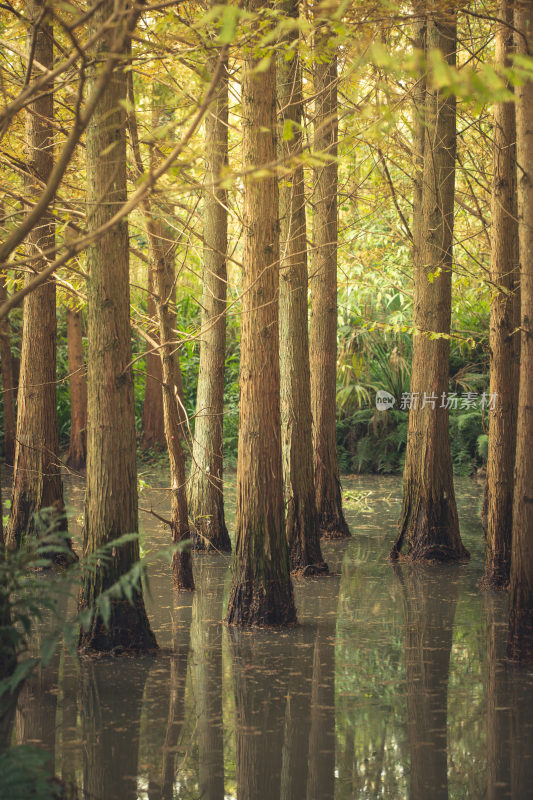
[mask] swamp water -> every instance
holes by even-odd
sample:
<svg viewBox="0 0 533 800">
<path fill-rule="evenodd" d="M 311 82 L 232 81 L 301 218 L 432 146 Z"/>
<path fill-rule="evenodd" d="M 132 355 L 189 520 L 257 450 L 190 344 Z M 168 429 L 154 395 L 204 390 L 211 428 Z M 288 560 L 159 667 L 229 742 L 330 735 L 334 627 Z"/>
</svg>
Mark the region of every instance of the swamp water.
<svg viewBox="0 0 533 800">
<path fill-rule="evenodd" d="M 507 597 L 481 595 L 476 588 L 482 572 L 483 540 L 479 516 L 482 485 L 463 478 L 456 482 L 462 537 L 472 556 L 470 564 L 452 567 L 392 567 L 385 560 L 396 533 L 401 487 L 399 478 L 363 477 L 344 480 L 352 540 L 323 545 L 332 576 L 294 581 L 300 626 L 285 632 L 233 632 L 222 626 L 230 583 L 230 557 L 194 554 L 196 593 L 173 595 L 170 566 L 161 560 L 151 571 L 147 609 L 163 653 L 154 657 L 82 660 L 79 666 L 64 652 L 21 690 L 13 737 L 18 743 L 41 744 L 51 755 L 55 773 L 74 797 L 86 800 L 226 800 L 362 800 L 368 798 L 440 800 L 447 798 L 533 798 L 533 672 L 506 665 Z M 168 533 L 154 518 L 142 513 L 144 547 L 156 550 L 168 544 Z M 167 492 L 155 488 L 143 490 L 139 503 L 167 515 Z M 69 509 L 80 512 L 84 492 L 80 483 L 67 483 Z M 155 485 L 158 478 L 142 476 Z"/>
</svg>

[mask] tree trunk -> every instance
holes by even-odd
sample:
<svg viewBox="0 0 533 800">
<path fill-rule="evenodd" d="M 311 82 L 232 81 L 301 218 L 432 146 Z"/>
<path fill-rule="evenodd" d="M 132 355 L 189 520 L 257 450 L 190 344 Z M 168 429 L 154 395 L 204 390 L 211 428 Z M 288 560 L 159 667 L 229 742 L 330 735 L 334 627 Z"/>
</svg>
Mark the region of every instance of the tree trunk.
<svg viewBox="0 0 533 800">
<path fill-rule="evenodd" d="M 287 542 L 284 526 L 279 387 L 279 342 L 278 319 L 279 259 L 278 187 L 275 175 L 257 178 L 249 174 L 244 178 L 244 226 L 240 385 L 240 415 L 237 478 L 236 534 L 233 579 L 226 621 L 230 624 L 246 626 L 274 626 L 292 624 L 296 619 Z M 276 158 L 276 70 L 274 56 L 266 70 L 258 74 L 253 71 L 259 60 L 252 43 L 245 56 L 242 81 L 243 150 L 244 170 L 274 162 Z M 249 0 L 247 7 L 252 12 L 270 8 L 270 3 L 259 0 Z"/>
<path fill-rule="evenodd" d="M 162 383 L 162 370 L 160 354 L 149 346 L 145 358 L 146 380 L 142 419 L 142 431 L 141 450 L 163 450 L 166 443 L 164 429 Z M 148 281 L 147 315 L 152 321 L 157 329 L 157 306 L 153 296 L 154 288 L 154 266 L 150 258 Z"/>
<path fill-rule="evenodd" d="M 103 235 L 88 248 L 88 367 L 87 482 L 84 539 L 84 553 L 89 554 L 120 536 L 138 532 L 136 449 L 130 322 L 128 223 L 125 219 Z M 126 33 L 134 29 L 136 14 L 121 0 L 117 6 L 110 0 L 106 0 L 95 14 L 95 25 L 109 21 L 106 32 L 99 41 L 96 57 L 101 60 L 123 56 L 112 73 L 88 127 L 86 138 L 87 164 L 88 229 L 93 230 L 104 224 L 127 199 L 125 114 L 126 82 L 123 69 L 127 54 Z M 107 629 L 100 617 L 95 617 L 89 629 L 80 631 L 79 647 L 97 651 L 112 651 L 118 649 L 141 651 L 158 647 L 146 614 L 141 585 L 133 593 L 132 603 L 124 598 L 112 600 L 110 623 Z M 139 545 L 136 539 L 113 550 L 111 561 L 99 565 L 95 572 L 85 575 L 82 587 L 81 604 L 92 608 L 98 595 L 116 582 L 139 558 Z"/>
<path fill-rule="evenodd" d="M 165 241 L 158 223 L 154 221 L 152 228 L 153 243 L 159 252 L 155 274 L 155 288 L 157 295 L 160 349 L 162 365 L 164 426 L 170 465 L 171 495 L 171 530 L 172 542 L 176 544 L 190 539 L 186 486 L 185 456 L 182 444 L 183 428 L 183 412 L 180 406 L 180 400 L 182 396 L 181 375 L 176 347 L 174 342 L 172 313 L 169 307 L 172 283 L 164 253 Z M 190 548 L 175 553 L 173 559 L 174 581 L 176 588 L 186 590 L 195 590 Z"/>
<path fill-rule="evenodd" d="M 228 162 L 228 79 L 226 62 L 217 91 L 216 99 L 206 116 L 205 129 L 205 148 L 207 165 L 204 219 L 204 264 L 202 304 L 203 308 L 195 424 L 189 495 L 189 511 L 195 529 L 194 548 L 200 550 L 231 551 L 231 544 L 225 521 L 223 487 L 223 433 L 227 276 L 226 262 L 227 240 L 227 228 L 226 191 L 218 185 L 222 173 Z M 210 75 L 214 69 L 218 56 L 216 52 L 209 58 L 207 68 Z"/>
<path fill-rule="evenodd" d="M 36 531 L 37 519 L 35 515 L 44 508 L 55 507 L 60 514 L 63 510 L 63 491 L 58 454 L 59 447 L 56 407 L 56 296 L 55 283 L 52 278 L 24 299 L 22 344 L 18 399 L 17 426 L 11 511 L 7 538 L 11 546 L 19 546 L 23 537 Z M 39 194 L 41 182 L 47 183 L 53 168 L 53 86 L 51 83 L 28 108 L 25 118 L 28 174 L 36 178 L 27 177 L 25 189 L 29 199 Z M 44 2 L 33 0 L 28 9 L 36 27 L 28 29 L 27 38 L 28 51 L 33 47 L 34 60 L 49 70 L 53 69 L 53 34 L 48 14 L 44 15 Z M 32 259 L 32 268 L 40 272 L 46 265 L 46 261 L 39 253 L 55 246 L 54 215 L 50 208 L 26 238 L 26 256 Z M 27 275 L 26 282 L 31 281 L 32 275 Z"/>
<path fill-rule="evenodd" d="M 337 298 L 337 245 L 338 231 L 337 192 L 338 178 L 337 155 L 338 124 L 337 115 L 337 55 L 329 43 L 329 30 L 318 28 L 315 34 L 314 81 L 315 94 L 314 149 L 329 160 L 314 171 L 313 212 L 313 239 L 311 285 L 310 353 L 311 373 L 311 403 L 313 423 L 315 487 L 320 526 L 323 536 L 330 538 L 345 538 L 351 535 L 344 517 L 337 456 L 336 429 Z"/>
<path fill-rule="evenodd" d="M 71 424 L 69 449 L 66 464 L 74 469 L 79 470 L 85 467 L 87 451 L 87 382 L 83 351 L 82 330 L 82 314 L 67 307 L 66 311 L 67 329 L 70 400 L 70 410 Z"/>
<path fill-rule="evenodd" d="M 0 352 L 2 375 L 4 426 L 4 457 L 7 464 L 12 465 L 15 451 L 16 420 L 15 405 L 15 386 L 13 370 L 13 360 L 11 350 L 11 341 L 9 317 L 5 317 L 0 323 Z M 7 300 L 7 291 L 5 283 L 5 274 L 0 274 L 0 304 Z"/>
<path fill-rule="evenodd" d="M 507 589 L 509 584 L 512 531 L 513 477 L 516 443 L 516 426 L 519 374 L 519 335 L 513 332 L 520 326 L 520 305 L 519 282 L 516 167 L 516 140 L 515 107 L 513 102 L 494 104 L 494 140 L 491 233 L 491 278 L 494 293 L 491 304 L 490 341 L 491 362 L 490 394 L 497 397 L 496 405 L 490 416 L 487 476 L 487 500 L 486 557 L 485 570 L 481 585 L 482 589 Z M 512 5 L 506 0 L 500 0 L 497 16 L 506 23 L 498 23 L 496 34 L 496 63 L 502 66 L 508 65 L 513 42 L 512 24 L 513 18 Z"/>
<path fill-rule="evenodd" d="M 430 87 L 428 82 L 425 98 L 425 129 L 421 221 L 415 220 L 414 272 L 415 280 L 413 360 L 410 391 L 413 399 L 410 410 L 404 478 L 404 496 L 398 536 L 390 554 L 391 560 L 397 560 L 405 542 L 407 546 L 406 557 L 412 560 L 441 561 L 467 559 L 469 554 L 461 542 L 454 491 L 446 398 L 449 387 L 449 359 L 450 345 L 452 252 L 456 141 L 455 118 L 455 98 Z M 451 66 L 455 64 L 456 38 L 455 13 L 438 10 L 428 14 L 426 40 L 428 54 L 438 48 Z M 420 233 L 415 231 L 420 223 Z"/>
<path fill-rule="evenodd" d="M 161 212 L 154 213 L 149 199 L 145 199 L 142 205 L 149 245 L 153 294 L 157 311 L 159 350 L 161 368 L 164 432 L 169 457 L 171 488 L 171 535 L 173 544 L 182 543 L 190 538 L 186 484 L 185 456 L 182 445 L 184 435 L 185 415 L 183 408 L 183 394 L 182 379 L 173 326 L 175 322 L 170 306 L 174 299 L 174 274 L 173 257 L 175 244 L 165 230 Z M 177 589 L 195 590 L 190 549 L 175 552 L 173 559 L 174 584 Z M 133 151 L 139 173 L 144 173 L 139 146 L 136 118 L 133 112 L 129 117 L 129 124 Z M 153 105 L 152 112 L 154 128 L 159 124 L 160 109 Z M 129 84 L 130 102 L 134 103 L 133 83 L 130 72 Z"/>
<path fill-rule="evenodd" d="M 533 504 L 531 494 L 531 477 L 533 473 L 533 186 L 533 80 L 528 80 L 517 88 L 516 122 L 517 136 L 519 245 L 521 304 L 520 382 L 519 388 L 512 537 L 510 619 L 508 656 L 512 660 L 533 664 L 533 536 Z M 533 0 L 521 0 L 515 7 L 516 46 L 519 53 L 530 55 L 533 51 Z"/>
<path fill-rule="evenodd" d="M 291 569 L 307 575 L 328 572 L 321 552 L 319 518 L 315 499 L 309 357 L 307 247 L 303 164 L 292 161 L 298 159 L 302 146 L 302 76 L 299 52 L 295 49 L 293 58 L 287 62 L 284 49 L 278 57 L 278 94 L 281 128 L 284 134 L 280 149 L 290 171 L 281 179 L 279 189 L 280 227 L 280 306 L 279 313 L 280 335 L 280 385 L 284 495 L 286 511 L 285 529 L 289 546 Z M 298 18 L 298 0 L 284 0 L 283 10 L 288 17 Z M 287 35 L 287 48 L 299 38 L 296 30 Z"/>
</svg>

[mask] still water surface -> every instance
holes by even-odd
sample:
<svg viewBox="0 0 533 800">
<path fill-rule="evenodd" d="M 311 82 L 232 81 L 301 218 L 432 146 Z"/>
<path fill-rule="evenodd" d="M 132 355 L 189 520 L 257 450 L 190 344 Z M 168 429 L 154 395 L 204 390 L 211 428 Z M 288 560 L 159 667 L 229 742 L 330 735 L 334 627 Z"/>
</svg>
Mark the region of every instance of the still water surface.
<svg viewBox="0 0 533 800">
<path fill-rule="evenodd" d="M 395 536 L 401 490 L 400 479 L 365 476 L 344 480 L 352 540 L 323 545 L 332 576 L 294 582 L 300 626 L 287 632 L 232 632 L 221 625 L 230 585 L 230 557 L 195 555 L 196 593 L 173 595 L 170 567 L 163 561 L 151 570 L 148 612 L 163 653 L 154 657 L 84 660 L 79 666 L 64 653 L 21 691 L 14 734 L 18 743 L 42 744 L 52 756 L 55 772 L 77 797 L 86 800 L 230 800 L 362 800 L 380 798 L 419 800 L 533 798 L 533 672 L 505 664 L 507 597 L 481 595 L 476 588 L 482 572 L 483 544 L 479 513 L 482 484 L 465 479 L 456 481 L 462 536 L 473 557 L 470 564 L 452 567 L 391 567 L 385 559 Z M 143 515 L 144 548 L 156 549 L 168 544 L 168 534 L 154 519 Z M 143 491 L 140 504 L 167 514 L 167 492 L 153 488 Z M 68 502 L 74 511 L 82 508 L 83 487 L 74 481 L 68 484 Z M 161 475 L 143 475 L 153 487 L 165 485 Z M 348 499 L 362 491 L 368 496 L 363 506 Z"/>
</svg>

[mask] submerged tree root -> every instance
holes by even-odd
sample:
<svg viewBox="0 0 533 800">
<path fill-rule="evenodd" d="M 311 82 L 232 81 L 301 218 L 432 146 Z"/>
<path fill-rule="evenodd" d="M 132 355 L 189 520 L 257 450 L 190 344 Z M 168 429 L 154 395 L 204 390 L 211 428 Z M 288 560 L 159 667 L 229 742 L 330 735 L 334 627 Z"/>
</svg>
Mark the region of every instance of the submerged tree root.
<svg viewBox="0 0 533 800">
<path fill-rule="evenodd" d="M 232 586 L 227 615 L 225 621 L 228 626 L 267 628 L 285 627 L 297 624 L 297 620 L 291 583 L 278 581 L 254 582 L 252 579 Z"/>
</svg>

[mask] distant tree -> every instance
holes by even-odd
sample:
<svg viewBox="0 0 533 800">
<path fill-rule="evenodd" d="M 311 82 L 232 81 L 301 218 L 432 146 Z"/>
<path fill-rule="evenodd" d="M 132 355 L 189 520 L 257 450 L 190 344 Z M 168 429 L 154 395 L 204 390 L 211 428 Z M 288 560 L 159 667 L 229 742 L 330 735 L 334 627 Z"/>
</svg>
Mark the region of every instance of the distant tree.
<svg viewBox="0 0 533 800">
<path fill-rule="evenodd" d="M 228 66 L 226 57 L 215 99 L 205 117 L 205 156 L 207 165 L 204 196 L 204 258 L 202 304 L 202 324 L 200 336 L 200 356 L 189 495 L 189 512 L 195 530 L 194 549 L 228 552 L 232 549 L 225 521 L 223 485 L 223 433 L 227 279 L 226 256 L 228 242 L 227 231 L 227 191 L 220 186 L 221 174 L 228 164 Z M 218 58 L 217 48 L 213 48 L 213 52 L 208 55 L 208 72 L 212 73 Z"/>
<path fill-rule="evenodd" d="M 82 313 L 67 307 L 66 312 L 69 374 L 70 402 L 70 416 L 71 424 L 69 449 L 66 461 L 67 465 L 78 470 L 84 468 L 86 463 L 87 445 L 87 383 L 83 349 L 82 324 Z"/>
<path fill-rule="evenodd" d="M 307 575 L 328 571 L 321 552 L 319 518 L 315 497 L 309 355 L 307 247 L 304 176 L 300 157 L 302 145 L 302 72 L 298 44 L 298 30 L 292 30 L 287 36 L 278 56 L 278 96 L 281 136 L 280 151 L 290 171 L 281 176 L 279 190 L 280 228 L 280 280 L 279 303 L 280 345 L 280 380 L 283 474 L 286 515 L 286 533 L 289 545 L 291 568 Z M 280 7 L 289 18 L 298 18 L 299 6 L 297 0 L 284 0 Z M 286 56 L 289 47 L 294 55 L 289 61 Z"/>
<path fill-rule="evenodd" d="M 63 490 L 59 458 L 59 447 L 56 405 L 56 344 L 57 338 L 55 281 L 49 280 L 24 299 L 22 342 L 17 408 L 18 408 L 11 508 L 7 537 L 11 546 L 18 546 L 24 536 L 35 531 L 35 516 L 41 509 L 52 507 L 63 510 Z M 25 190 L 29 198 L 35 199 L 39 195 L 41 183 L 49 181 L 54 165 L 54 129 L 53 84 L 48 81 L 39 95 L 29 103 L 25 113 L 25 132 L 27 151 Z M 32 23 L 26 35 L 28 52 L 33 52 L 34 61 L 51 72 L 54 65 L 53 33 L 50 13 L 43 0 L 33 0 L 27 7 Z M 25 248 L 35 270 L 42 271 L 47 263 L 42 253 L 53 247 L 55 242 L 55 228 L 53 211 L 50 204 L 38 222 L 27 234 Z M 26 278 L 26 284 L 30 282 L 33 275 L 30 271 Z"/>
<path fill-rule="evenodd" d="M 425 88 L 422 189 L 417 193 L 422 206 L 414 208 L 414 247 L 413 254 L 415 281 L 413 358 L 410 391 L 413 398 L 410 409 L 404 477 L 403 506 L 399 524 L 399 535 L 389 555 L 395 561 L 406 544 L 406 557 L 412 560 L 443 561 L 464 559 L 469 557 L 460 537 L 454 490 L 449 431 L 449 418 L 446 399 L 449 388 L 449 370 L 455 168 L 456 142 L 456 97 L 436 87 L 428 80 Z M 426 18 L 426 53 L 439 50 L 450 66 L 455 66 L 457 41 L 454 7 L 431 7 Z M 420 148 L 415 145 L 416 162 L 420 163 Z"/>
<path fill-rule="evenodd" d="M 329 28 L 319 16 L 315 33 L 314 50 L 314 80 L 315 102 L 314 129 L 314 149 L 324 157 L 325 162 L 314 170 L 314 187 L 311 199 L 313 211 L 311 271 L 310 363 L 311 367 L 311 402 L 313 422 L 315 487 L 316 501 L 322 535 L 329 538 L 345 538 L 351 535 L 343 513 L 337 453 L 336 430 L 337 311 L 337 258 L 338 224 L 337 198 L 338 184 L 338 163 L 337 53 L 330 42 Z"/>
<path fill-rule="evenodd" d="M 491 362 L 490 381 L 490 394 L 496 398 L 496 404 L 490 415 L 487 472 L 487 515 L 485 572 L 481 582 L 482 589 L 507 589 L 509 584 L 512 534 L 513 477 L 515 460 L 520 348 L 520 339 L 517 330 L 520 325 L 520 305 L 518 247 L 516 136 L 515 111 L 514 101 L 494 103 L 494 142 L 491 227 L 491 279 L 493 295 L 491 302 L 490 345 Z M 500 0 L 497 15 L 500 21 L 496 23 L 496 64 L 501 67 L 508 66 L 513 49 L 513 6 L 506 0 Z"/>
<path fill-rule="evenodd" d="M 11 350 L 11 335 L 9 318 L 0 319 L 0 355 L 2 376 L 4 428 L 4 458 L 10 466 L 13 462 L 15 450 L 16 424 L 15 399 L 16 391 L 14 376 L 14 362 Z M 7 300 L 7 289 L 5 283 L 5 274 L 0 274 L 0 304 Z"/>
</svg>

